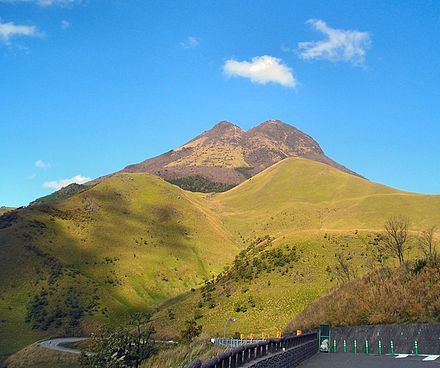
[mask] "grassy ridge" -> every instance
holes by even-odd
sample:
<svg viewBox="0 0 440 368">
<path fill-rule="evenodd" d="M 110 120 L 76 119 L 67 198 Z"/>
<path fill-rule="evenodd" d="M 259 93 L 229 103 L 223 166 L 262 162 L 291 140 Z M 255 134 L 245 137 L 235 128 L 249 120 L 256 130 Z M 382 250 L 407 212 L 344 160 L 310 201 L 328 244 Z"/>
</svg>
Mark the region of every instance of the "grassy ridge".
<svg viewBox="0 0 440 368">
<path fill-rule="evenodd" d="M 414 229 L 440 223 L 440 195 L 423 195 L 401 191 L 354 176 L 346 174 L 327 165 L 305 159 L 289 158 L 276 164 L 227 192 L 218 194 L 214 198 L 221 210 L 225 223 L 232 232 L 243 235 L 269 233 L 277 237 L 294 232 L 305 230 L 371 230 L 382 229 L 383 224 L 388 217 L 396 214 L 409 214 Z"/>
<path fill-rule="evenodd" d="M 55 192 L 43 197 L 41 197 L 30 203 L 30 205 L 49 205 L 67 199 L 84 190 L 88 189 L 87 185 L 73 183 L 67 186 L 60 189 Z"/>
<path fill-rule="evenodd" d="M 200 198 L 165 182 L 159 178 L 144 174 L 120 174 L 51 207 L 35 206 L 18 211 L 10 218 L 3 218 L 3 227 L 0 231 L 0 245 L 4 255 L 0 260 L 0 295 L 2 302 L 0 306 L 2 325 L 0 343 L 3 352 L 13 351 L 24 344 L 43 336 L 59 332 L 55 320 L 45 333 L 30 329 L 30 324 L 24 324 L 28 303 L 45 290 L 50 290 L 48 314 L 56 314 L 57 300 L 62 304 L 67 299 L 66 292 L 72 287 L 80 293 L 82 289 L 87 294 L 96 294 L 99 304 L 91 318 L 106 322 L 120 321 L 128 310 L 144 310 L 190 289 L 221 270 L 223 266 L 232 260 L 237 249 L 220 225 L 216 215 L 200 206 Z M 84 301 L 80 294 L 77 298 L 82 309 L 88 301 Z M 48 281 L 60 272 L 64 273 L 52 284 Z M 74 278 L 67 276 L 73 269 L 79 275 Z M 9 339 L 21 330 L 25 331 L 17 338 Z M 29 244 L 40 251 L 29 251 Z M 52 261 L 57 264 L 53 267 L 47 265 Z M 221 248 L 214 244 L 222 244 Z"/>
</svg>

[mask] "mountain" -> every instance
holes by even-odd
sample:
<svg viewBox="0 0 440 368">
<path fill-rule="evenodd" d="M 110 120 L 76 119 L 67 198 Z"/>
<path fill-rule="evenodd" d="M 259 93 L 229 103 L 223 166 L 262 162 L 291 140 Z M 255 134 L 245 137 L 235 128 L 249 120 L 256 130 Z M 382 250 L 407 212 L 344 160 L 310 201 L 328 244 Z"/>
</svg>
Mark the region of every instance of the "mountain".
<svg viewBox="0 0 440 368">
<path fill-rule="evenodd" d="M 270 161 L 258 160 L 266 155 L 231 152 L 232 142 L 242 142 L 245 135 L 262 142 L 279 131 L 280 122 L 269 122 L 244 134 L 227 123 L 217 126 L 221 134 L 201 135 L 191 143 L 196 148 L 188 148 L 193 154 L 183 157 L 203 163 L 213 159 L 213 147 L 207 157 L 197 148 L 210 139 L 218 151 L 217 161 L 220 166 L 224 150 L 224 166 L 233 172 L 245 162 L 262 170 L 226 192 L 205 194 L 186 191 L 154 175 L 142 172 L 120 172 L 101 179 L 88 186 L 68 188 L 57 197 L 5 213 L 0 218 L 0 355 L 12 352 L 29 343 L 50 335 L 88 333 L 104 322 L 114 325 L 124 322 L 128 312 L 154 310 L 158 333 L 166 337 L 175 337 L 187 319 L 197 318 L 208 335 L 221 333 L 224 320 L 232 316 L 238 318 L 233 329 L 244 333 L 282 330 L 294 316 L 335 285 L 325 270 L 334 266 L 336 252 L 347 254 L 360 276 L 373 264 L 376 238 L 389 216 L 404 214 L 412 220 L 411 231 L 416 232 L 440 223 L 440 196 L 408 193 L 366 180 L 329 164 L 302 157 L 286 157 L 265 169 L 260 169 Z M 304 137 L 303 143 L 292 145 L 304 155 L 320 150 Z M 216 136 L 224 136 L 224 146 L 220 150 Z M 287 148 L 278 144 L 286 152 Z"/>
<path fill-rule="evenodd" d="M 242 182 L 272 165 L 288 157 L 301 157 L 324 163 L 343 171 L 354 175 L 358 175 L 327 157 L 317 142 L 312 138 L 294 127 L 277 120 L 269 120 L 245 132 L 238 126 L 226 121 L 222 121 L 209 130 L 203 133 L 182 146 L 161 155 L 126 167 L 121 171 L 126 172 L 144 172 L 156 175 L 185 189 L 193 191 L 210 192 L 218 192 L 226 190 Z"/>
</svg>

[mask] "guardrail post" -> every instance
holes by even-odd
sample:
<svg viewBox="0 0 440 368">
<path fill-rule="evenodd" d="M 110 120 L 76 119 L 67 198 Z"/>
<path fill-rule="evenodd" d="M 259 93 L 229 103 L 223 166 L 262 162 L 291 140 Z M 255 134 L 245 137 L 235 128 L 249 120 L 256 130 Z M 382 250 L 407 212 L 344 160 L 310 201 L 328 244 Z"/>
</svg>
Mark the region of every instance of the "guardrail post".
<svg viewBox="0 0 440 368">
<path fill-rule="evenodd" d="M 368 340 L 365 340 L 365 354 L 369 354 L 369 347 Z"/>
<path fill-rule="evenodd" d="M 392 339 L 390 342 L 390 346 L 391 354 L 394 355 L 395 354 L 394 351 L 394 344 Z"/>
<path fill-rule="evenodd" d="M 243 353 L 245 349 L 244 347 L 240 347 L 237 353 L 236 354 L 235 367 L 230 366 L 233 368 L 241 366 L 243 363 Z"/>
<path fill-rule="evenodd" d="M 255 357 L 255 350 L 254 346 L 250 346 L 252 347 L 249 347 L 249 361 L 252 361 Z"/>
<path fill-rule="evenodd" d="M 382 343 L 380 339 L 378 342 L 378 354 L 381 355 L 382 355 Z"/>
<path fill-rule="evenodd" d="M 336 353 L 337 351 L 337 343 L 335 338 L 333 341 L 333 352 Z"/>
<path fill-rule="evenodd" d="M 238 352 L 236 347 L 232 352 L 231 356 L 230 357 L 229 367 L 232 368 L 236 368 L 237 366 L 237 358 Z"/>
<path fill-rule="evenodd" d="M 343 352 L 346 353 L 347 351 L 347 347 L 346 340 L 343 340 Z"/>
<path fill-rule="evenodd" d="M 354 343 L 354 353 L 357 353 L 357 342 L 355 338 Z"/>
<path fill-rule="evenodd" d="M 266 354 L 267 342 L 265 341 L 261 343 L 261 356 L 265 356 Z"/>
<path fill-rule="evenodd" d="M 226 353 L 219 354 L 217 357 L 217 361 L 215 364 L 215 368 L 221 368 L 228 367 L 229 365 L 229 352 L 224 352 Z"/>
<path fill-rule="evenodd" d="M 416 356 L 420 355 L 419 354 L 419 352 L 418 343 L 416 339 L 414 342 L 414 348 Z"/>
</svg>

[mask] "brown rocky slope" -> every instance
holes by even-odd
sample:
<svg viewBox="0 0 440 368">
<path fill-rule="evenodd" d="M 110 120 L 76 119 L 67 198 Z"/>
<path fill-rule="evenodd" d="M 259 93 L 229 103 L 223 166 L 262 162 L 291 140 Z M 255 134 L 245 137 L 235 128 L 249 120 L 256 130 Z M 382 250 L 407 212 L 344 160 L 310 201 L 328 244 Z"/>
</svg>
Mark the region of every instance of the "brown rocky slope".
<svg viewBox="0 0 440 368">
<path fill-rule="evenodd" d="M 247 131 L 243 130 L 238 126 L 226 121 L 222 121 L 209 130 L 205 132 L 178 148 L 153 158 L 125 167 L 121 172 L 144 172 L 156 175 L 187 190 L 207 192 L 226 190 L 242 182 L 277 162 L 289 157 L 301 157 L 324 163 L 334 167 L 344 172 L 359 176 L 350 170 L 327 157 L 317 142 L 311 137 L 292 126 L 277 120 L 269 120 Z"/>
</svg>

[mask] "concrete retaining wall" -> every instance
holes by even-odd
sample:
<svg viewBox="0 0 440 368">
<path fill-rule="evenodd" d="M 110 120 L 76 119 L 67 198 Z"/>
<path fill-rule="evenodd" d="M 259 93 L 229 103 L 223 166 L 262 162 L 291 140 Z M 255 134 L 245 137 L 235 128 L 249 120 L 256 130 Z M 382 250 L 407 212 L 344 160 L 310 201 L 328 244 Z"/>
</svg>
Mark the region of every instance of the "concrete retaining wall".
<svg viewBox="0 0 440 368">
<path fill-rule="evenodd" d="M 378 345 L 379 339 L 382 343 L 382 353 L 391 353 L 390 341 L 393 341 L 395 353 L 415 353 L 414 342 L 416 339 L 418 345 L 420 354 L 440 354 L 440 323 L 434 324 L 425 324 L 413 323 L 415 324 L 393 325 L 357 326 L 349 327 L 336 327 L 332 328 L 331 344 L 331 351 L 333 351 L 333 340 L 337 341 L 337 352 L 343 352 L 343 340 L 346 340 L 347 346 L 347 352 L 353 352 L 354 348 L 354 340 L 357 339 L 357 351 L 362 353 L 365 352 L 365 340 L 368 340 L 370 353 L 378 353 Z"/>
</svg>

